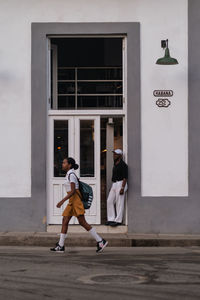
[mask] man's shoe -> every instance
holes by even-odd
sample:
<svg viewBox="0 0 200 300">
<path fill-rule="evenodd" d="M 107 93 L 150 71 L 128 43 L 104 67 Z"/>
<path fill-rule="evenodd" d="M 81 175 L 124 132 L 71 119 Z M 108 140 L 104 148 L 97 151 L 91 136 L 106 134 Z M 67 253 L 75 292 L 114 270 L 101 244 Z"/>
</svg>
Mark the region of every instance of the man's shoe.
<svg viewBox="0 0 200 300">
<path fill-rule="evenodd" d="M 108 245 L 108 242 L 106 240 L 102 239 L 102 241 L 98 242 L 97 243 L 97 248 L 96 252 L 98 253 L 102 252 L 104 248 Z"/>
<path fill-rule="evenodd" d="M 115 227 L 121 225 L 122 225 L 122 223 L 118 222 L 113 222 L 113 223 L 109 225 Z"/>
<path fill-rule="evenodd" d="M 52 248 L 50 248 L 50 251 L 62 253 L 66 252 L 65 251 L 65 247 L 64 246 L 62 247 L 57 243 L 56 242 L 56 247 Z"/>
<path fill-rule="evenodd" d="M 106 221 L 105 224 L 107 226 L 111 225 L 110 224 L 110 221 Z"/>
<path fill-rule="evenodd" d="M 104 224 L 107 226 L 111 225 L 111 224 L 115 222 L 113 221 L 108 221 Z"/>
<path fill-rule="evenodd" d="M 105 225 L 110 226 L 111 226 L 117 222 L 111 221 L 107 221 L 105 224 Z"/>
</svg>

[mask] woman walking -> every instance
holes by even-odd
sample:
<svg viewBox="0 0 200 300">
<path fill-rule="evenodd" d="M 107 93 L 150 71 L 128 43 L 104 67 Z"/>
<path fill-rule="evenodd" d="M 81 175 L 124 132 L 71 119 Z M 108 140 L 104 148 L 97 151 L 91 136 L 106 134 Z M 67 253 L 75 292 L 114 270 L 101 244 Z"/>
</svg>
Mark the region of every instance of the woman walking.
<svg viewBox="0 0 200 300">
<path fill-rule="evenodd" d="M 64 243 L 67 236 L 68 226 L 70 220 L 73 216 L 77 217 L 80 225 L 86 229 L 97 242 L 97 248 L 96 252 L 98 253 L 103 251 L 103 249 L 107 246 L 108 242 L 98 235 L 93 227 L 87 223 L 84 216 L 85 212 L 83 204 L 81 200 L 81 195 L 79 189 L 79 183 L 77 178 L 74 172 L 79 167 L 73 158 L 64 158 L 62 165 L 62 169 L 67 172 L 65 179 L 65 186 L 67 194 L 57 205 L 59 209 L 63 204 L 63 203 L 69 199 L 69 202 L 64 211 L 62 215 L 63 217 L 62 224 L 62 228 L 59 241 L 54 248 L 49 249 L 52 251 L 64 253 L 65 249 Z"/>
</svg>

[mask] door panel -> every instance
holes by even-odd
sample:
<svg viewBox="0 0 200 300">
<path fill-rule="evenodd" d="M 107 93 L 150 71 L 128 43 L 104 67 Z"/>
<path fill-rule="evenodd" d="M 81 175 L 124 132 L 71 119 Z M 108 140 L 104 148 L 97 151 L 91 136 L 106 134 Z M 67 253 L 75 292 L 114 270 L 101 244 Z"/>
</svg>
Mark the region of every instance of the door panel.
<svg viewBox="0 0 200 300">
<path fill-rule="evenodd" d="M 89 223 L 94 224 L 100 224 L 100 117 L 98 116 L 93 117 L 93 116 L 80 116 L 75 118 L 75 153 L 76 161 L 80 163 L 80 167 L 77 171 L 78 176 L 79 176 L 81 181 L 88 183 L 93 189 L 94 199 L 91 208 L 88 210 L 86 210 L 86 219 Z"/>
<path fill-rule="evenodd" d="M 66 206 L 66 202 L 61 208 L 57 208 L 56 205 L 65 195 L 64 190 L 64 177 L 65 175 L 61 168 L 62 160 L 63 155 L 69 156 L 73 155 L 74 147 L 73 143 L 70 143 L 70 132 L 74 132 L 73 118 L 67 117 L 55 116 L 57 117 L 49 117 L 48 122 L 48 132 L 47 155 L 47 208 L 48 224 L 61 224 L 61 216 L 65 206 Z"/>
<path fill-rule="evenodd" d="M 63 157 L 74 157 L 80 167 L 76 172 L 77 176 L 83 181 L 92 186 L 94 194 L 94 199 L 90 210 L 86 210 L 86 218 L 89 223 L 94 224 L 100 224 L 100 116 L 91 117 L 77 116 L 72 117 L 58 116 L 49 116 L 48 149 L 48 165 L 47 169 L 48 175 L 48 198 L 47 202 L 48 214 L 48 224 L 61 224 L 62 220 L 62 213 L 69 201 L 66 201 L 62 207 L 58 209 L 56 205 L 66 194 L 64 186 L 64 178 L 65 174 L 61 168 Z M 76 218 L 72 218 L 69 224 L 76 224 L 78 223 Z"/>
<path fill-rule="evenodd" d="M 94 126 L 95 120 L 84 120 L 80 119 L 79 121 L 78 128 L 80 136 L 80 142 L 79 140 L 80 146 L 80 155 L 79 159 L 80 167 L 80 177 L 94 177 L 95 175 L 95 166 L 94 162 L 95 142 Z"/>
</svg>

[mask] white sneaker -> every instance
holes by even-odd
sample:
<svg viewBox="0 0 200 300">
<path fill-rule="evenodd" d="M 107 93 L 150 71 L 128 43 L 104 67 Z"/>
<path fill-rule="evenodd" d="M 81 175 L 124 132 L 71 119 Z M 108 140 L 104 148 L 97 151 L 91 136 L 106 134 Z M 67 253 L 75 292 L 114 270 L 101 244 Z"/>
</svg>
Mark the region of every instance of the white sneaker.
<svg viewBox="0 0 200 300">
<path fill-rule="evenodd" d="M 58 244 L 60 243 L 56 243 L 56 247 L 52 248 L 50 248 L 50 251 L 62 253 L 66 252 L 65 251 L 65 246 L 62 246 L 62 247 Z"/>
<path fill-rule="evenodd" d="M 106 240 L 102 239 L 102 241 L 98 242 L 97 243 L 97 248 L 96 252 L 98 253 L 102 252 L 104 248 L 108 245 L 108 242 Z"/>
</svg>

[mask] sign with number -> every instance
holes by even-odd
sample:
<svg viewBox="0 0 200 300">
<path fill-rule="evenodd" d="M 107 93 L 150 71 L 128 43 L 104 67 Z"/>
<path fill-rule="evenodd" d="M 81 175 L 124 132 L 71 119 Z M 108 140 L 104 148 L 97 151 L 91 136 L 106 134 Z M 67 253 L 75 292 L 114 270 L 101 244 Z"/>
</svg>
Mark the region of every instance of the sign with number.
<svg viewBox="0 0 200 300">
<path fill-rule="evenodd" d="M 159 99 L 156 101 L 156 104 L 158 107 L 162 107 L 167 108 L 171 103 L 172 102 L 167 99 Z"/>
</svg>

